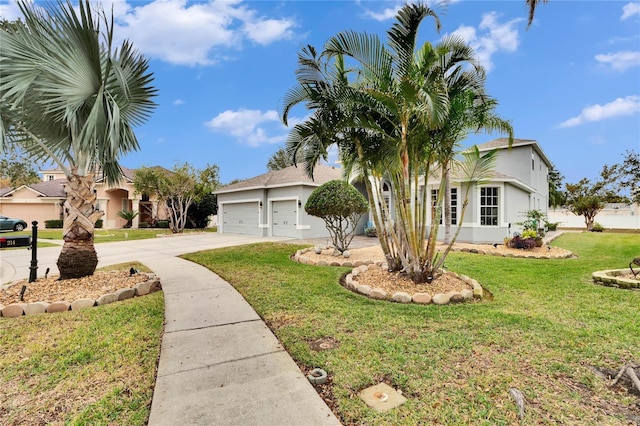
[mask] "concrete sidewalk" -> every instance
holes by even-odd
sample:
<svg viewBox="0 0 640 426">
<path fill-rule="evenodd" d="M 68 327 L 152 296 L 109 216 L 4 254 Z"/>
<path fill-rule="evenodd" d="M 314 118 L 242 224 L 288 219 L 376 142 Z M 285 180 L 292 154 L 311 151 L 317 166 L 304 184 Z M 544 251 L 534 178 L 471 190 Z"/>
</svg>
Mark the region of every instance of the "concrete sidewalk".
<svg viewBox="0 0 640 426">
<path fill-rule="evenodd" d="M 226 282 L 204 267 L 173 257 L 145 261 L 161 277 L 165 298 L 165 329 L 149 425 L 340 425 L 338 421 L 275 337 L 247 302 Z"/>
<path fill-rule="evenodd" d="M 145 264 L 161 278 L 165 301 L 165 326 L 149 425 L 341 425 L 338 420 L 313 388 L 292 359 L 253 309 L 233 287 L 208 269 L 174 256 L 188 252 L 267 241 L 282 241 L 283 239 L 209 233 L 117 243 L 96 244 L 100 266 L 136 260 Z M 15 279 L 28 278 L 27 252 L 2 251 L 3 266 L 10 265 L 15 271 Z M 60 248 L 47 248 L 38 250 L 39 272 L 51 266 L 53 275 Z"/>
</svg>

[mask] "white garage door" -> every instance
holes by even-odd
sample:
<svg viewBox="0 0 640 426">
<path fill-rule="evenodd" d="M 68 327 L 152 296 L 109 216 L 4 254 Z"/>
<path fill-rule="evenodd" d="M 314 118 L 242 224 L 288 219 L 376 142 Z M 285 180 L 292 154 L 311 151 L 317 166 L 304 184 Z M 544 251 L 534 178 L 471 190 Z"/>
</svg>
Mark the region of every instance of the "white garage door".
<svg viewBox="0 0 640 426">
<path fill-rule="evenodd" d="M 261 235 L 262 230 L 258 227 L 259 211 L 258 202 L 247 202 L 245 203 L 239 203 L 223 204 L 223 225 L 222 229 L 224 233 L 232 233 L 256 235 Z"/>
<path fill-rule="evenodd" d="M 296 225 L 297 209 L 296 200 L 288 200 L 286 201 L 274 201 L 272 204 L 272 235 L 274 236 L 297 237 Z"/>
</svg>

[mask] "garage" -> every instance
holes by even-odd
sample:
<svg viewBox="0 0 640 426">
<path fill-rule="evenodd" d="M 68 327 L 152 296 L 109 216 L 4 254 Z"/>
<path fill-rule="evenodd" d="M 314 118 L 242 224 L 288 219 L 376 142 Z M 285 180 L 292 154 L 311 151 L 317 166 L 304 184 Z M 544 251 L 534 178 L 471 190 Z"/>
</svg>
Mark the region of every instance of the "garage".
<svg viewBox="0 0 640 426">
<path fill-rule="evenodd" d="M 272 236 L 290 237 L 297 238 L 298 234 L 296 226 L 297 222 L 297 207 L 296 200 L 287 200 L 283 201 L 272 201 Z"/>
<path fill-rule="evenodd" d="M 307 214 L 302 207 L 313 191 L 323 183 L 341 178 L 342 170 L 320 164 L 315 167 L 313 179 L 308 176 L 304 168 L 292 166 L 270 172 L 218 188 L 214 193 L 217 197 L 218 207 L 218 232 L 280 237 L 300 239 L 305 238 L 324 238 L 328 236 L 328 232 L 322 219 Z"/>
<path fill-rule="evenodd" d="M 258 202 L 243 202 L 239 203 L 230 203 L 222 204 L 222 224 L 223 232 L 228 233 L 233 233 L 255 235 L 262 235 L 262 232 L 258 225 L 259 215 L 259 206 Z"/>
</svg>

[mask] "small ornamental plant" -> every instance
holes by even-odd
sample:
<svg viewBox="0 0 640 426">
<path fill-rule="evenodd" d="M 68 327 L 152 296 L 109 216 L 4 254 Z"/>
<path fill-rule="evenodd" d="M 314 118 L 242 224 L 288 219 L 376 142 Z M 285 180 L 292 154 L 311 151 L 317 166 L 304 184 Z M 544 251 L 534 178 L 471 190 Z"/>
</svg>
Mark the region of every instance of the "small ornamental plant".
<svg viewBox="0 0 640 426">
<path fill-rule="evenodd" d="M 530 236 L 532 232 L 527 230 L 522 233 L 515 232 L 513 238 L 509 239 L 506 245 L 511 248 L 521 249 L 528 250 L 535 248 L 537 245 L 536 241 L 537 237 L 537 233 L 533 232 L 534 236 Z"/>
</svg>

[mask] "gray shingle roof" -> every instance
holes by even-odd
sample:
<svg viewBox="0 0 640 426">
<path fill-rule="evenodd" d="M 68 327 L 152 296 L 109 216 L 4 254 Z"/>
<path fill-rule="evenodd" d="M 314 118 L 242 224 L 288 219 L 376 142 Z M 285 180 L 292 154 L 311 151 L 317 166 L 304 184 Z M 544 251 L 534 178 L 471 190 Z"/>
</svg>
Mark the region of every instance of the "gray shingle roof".
<svg viewBox="0 0 640 426">
<path fill-rule="evenodd" d="M 63 186 L 67 182 L 66 179 L 56 179 L 58 180 L 45 181 L 13 188 L 9 187 L 0 189 L 0 197 L 5 197 L 10 196 L 17 190 L 24 187 L 29 188 L 34 191 L 40 196 L 44 197 L 65 198 L 66 196 Z"/>
<path fill-rule="evenodd" d="M 508 138 L 498 138 L 488 142 L 478 145 L 478 149 L 481 151 L 485 151 L 490 150 L 496 148 L 508 148 Z M 512 147 L 537 144 L 537 141 L 533 140 L 525 139 L 518 139 L 514 138 L 513 140 Z"/>
<path fill-rule="evenodd" d="M 318 186 L 331 180 L 337 180 L 341 179 L 342 170 L 334 167 L 323 165 L 317 165 L 314 170 L 314 179 L 309 178 L 306 174 L 303 167 L 292 166 L 279 170 L 270 172 L 251 178 L 229 185 L 222 187 L 213 193 L 224 193 L 247 190 L 287 186 L 299 185 Z"/>
</svg>

